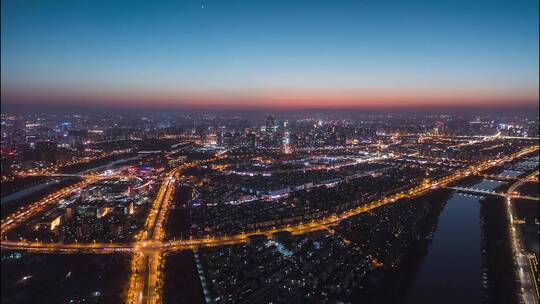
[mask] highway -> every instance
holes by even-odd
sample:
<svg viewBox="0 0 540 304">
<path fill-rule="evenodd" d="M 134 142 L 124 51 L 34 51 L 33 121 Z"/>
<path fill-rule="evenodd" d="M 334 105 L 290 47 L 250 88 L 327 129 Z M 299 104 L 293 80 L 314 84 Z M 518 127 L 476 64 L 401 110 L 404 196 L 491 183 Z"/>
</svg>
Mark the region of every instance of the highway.
<svg viewBox="0 0 540 304">
<path fill-rule="evenodd" d="M 62 252 L 66 253 L 77 252 L 105 253 L 116 252 L 133 252 L 127 299 L 127 303 L 140 304 L 157 303 L 161 302 L 161 271 L 164 254 L 168 252 L 205 247 L 219 246 L 244 243 L 253 235 L 263 234 L 271 237 L 275 232 L 288 231 L 296 235 L 320 230 L 336 224 L 345 219 L 374 209 L 384 205 L 391 204 L 402 200 L 415 198 L 471 175 L 478 174 L 482 171 L 519 158 L 527 154 L 538 150 L 538 145 L 499 159 L 486 161 L 481 163 L 453 173 L 437 180 L 431 180 L 427 179 L 422 183 L 408 190 L 384 197 L 358 207 L 351 209 L 316 220 L 262 230 L 246 232 L 227 236 L 212 236 L 173 241 L 163 241 L 164 235 L 163 225 L 166 219 L 169 206 L 173 201 L 175 186 L 175 180 L 183 169 L 197 165 L 203 162 L 211 161 L 216 159 L 187 163 L 170 171 L 165 177 L 148 214 L 144 229 L 135 237 L 137 242 L 124 244 L 114 243 L 47 243 L 43 242 L 15 241 L 5 239 L 5 232 L 35 215 L 46 206 L 94 181 L 89 178 L 77 185 L 60 190 L 52 196 L 31 205 L 30 211 L 16 215 L 13 221 L 9 218 L 2 222 L 2 240 L 1 247 L 7 249 L 18 249 L 43 252 Z"/>
<path fill-rule="evenodd" d="M 214 158 L 202 161 L 197 161 L 184 164 L 171 170 L 165 177 L 153 203 L 145 222 L 145 227 L 140 235 L 137 236 L 138 241 L 133 248 L 136 251 L 132 261 L 132 268 L 127 297 L 127 303 L 134 304 L 143 304 L 160 303 L 162 275 L 161 271 L 164 254 L 162 247 L 163 241 L 165 234 L 163 227 L 166 220 L 170 205 L 173 201 L 175 189 L 175 181 L 178 177 L 181 171 L 187 168 L 196 166 L 204 162 L 215 160 Z"/>
<path fill-rule="evenodd" d="M 57 203 L 59 200 L 64 198 L 101 179 L 120 178 L 135 178 L 134 176 L 124 175 L 112 175 L 108 176 L 95 174 L 97 175 L 82 175 L 83 180 L 82 181 L 71 186 L 66 187 L 48 195 L 41 199 L 29 205 L 22 207 L 16 212 L 1 220 L 0 234 L 4 240 L 8 231 L 21 224 L 33 217 L 43 212 L 48 208 Z M 48 175 L 52 176 L 55 174 L 50 174 Z"/>
<path fill-rule="evenodd" d="M 4 240 L 5 239 L 5 235 L 8 231 L 25 222 L 29 219 L 44 211 L 49 207 L 57 203 L 61 199 L 71 194 L 76 192 L 90 184 L 95 182 L 99 178 L 91 176 L 92 177 L 87 177 L 82 181 L 76 184 L 59 190 L 46 196 L 43 198 L 27 206 L 23 207 L 16 212 L 2 219 L 0 226 L 0 234 Z"/>
<path fill-rule="evenodd" d="M 427 180 L 422 184 L 403 192 L 388 196 L 349 210 L 314 221 L 309 222 L 277 227 L 270 229 L 246 232 L 228 236 L 213 236 L 172 241 L 158 241 L 163 235 L 162 224 L 167 215 L 160 210 L 165 210 L 164 203 L 170 199 L 174 192 L 174 183 L 164 182 L 157 195 L 146 222 L 145 229 L 138 235 L 137 242 L 124 244 L 98 243 L 53 243 L 6 240 L 3 236 L 2 248 L 33 250 L 46 252 L 63 251 L 120 251 L 130 250 L 136 252 L 168 251 L 189 249 L 201 247 L 226 245 L 246 242 L 249 236 L 259 234 L 271 236 L 274 232 L 289 231 L 294 234 L 300 234 L 320 230 L 337 223 L 342 220 L 400 200 L 406 198 L 414 198 L 425 194 L 437 188 L 444 187 L 450 183 L 458 181 L 465 177 L 523 156 L 524 155 L 538 150 L 538 145 L 501 159 L 485 162 L 456 172 L 438 180 Z M 171 171 L 165 179 L 172 179 L 177 171 Z"/>
<path fill-rule="evenodd" d="M 132 268 L 129 288 L 127 298 L 127 302 L 136 304 L 141 303 L 154 303 L 158 302 L 160 295 L 157 285 L 159 281 L 157 277 L 159 272 L 160 263 L 162 256 L 161 250 L 153 250 L 147 245 L 155 243 L 154 241 L 161 240 L 163 236 L 163 231 L 162 226 L 165 219 L 165 214 L 168 209 L 168 205 L 172 200 L 175 187 L 174 182 L 174 177 L 181 168 L 175 168 L 167 174 L 161 186 L 149 212 L 142 235 L 139 238 L 138 245 L 148 250 L 135 253 L 132 263 Z"/>
<path fill-rule="evenodd" d="M 515 206 L 512 202 L 512 198 L 517 194 L 516 189 L 528 181 L 535 180 L 538 174 L 537 170 L 512 185 L 507 191 L 509 195 L 506 200 L 507 209 L 507 214 L 509 221 L 509 232 L 512 243 L 512 248 L 518 283 L 519 283 L 521 299 L 525 304 L 533 304 L 538 303 L 540 297 L 536 279 L 537 274 L 527 251 L 521 235 L 521 230 L 519 226 L 517 226 L 514 220 L 515 210 Z"/>
</svg>

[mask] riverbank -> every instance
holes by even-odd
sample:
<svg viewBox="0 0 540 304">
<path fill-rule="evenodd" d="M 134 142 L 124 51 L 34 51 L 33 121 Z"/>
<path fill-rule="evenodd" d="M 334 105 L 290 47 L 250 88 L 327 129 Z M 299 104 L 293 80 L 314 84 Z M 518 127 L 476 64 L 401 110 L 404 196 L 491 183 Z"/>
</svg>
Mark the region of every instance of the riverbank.
<svg viewBox="0 0 540 304">
<path fill-rule="evenodd" d="M 508 231 L 509 220 L 507 216 L 506 208 L 504 199 L 500 197 L 489 196 L 481 201 L 481 207 L 480 214 L 482 225 L 482 265 L 485 275 L 483 278 L 483 303 L 519 303 L 517 292 L 516 274 L 512 255 L 511 240 Z"/>
<path fill-rule="evenodd" d="M 439 216 L 452 192 L 452 190 L 446 189 L 440 189 L 433 192 L 413 200 L 408 200 L 398 203 L 402 208 L 408 205 L 415 207 L 415 221 L 412 216 L 410 220 L 416 222 L 415 229 L 409 233 L 409 237 L 405 240 L 404 244 L 400 249 L 403 253 L 399 264 L 394 267 L 386 267 L 376 268 L 369 272 L 361 284 L 362 288 L 353 292 L 350 299 L 351 303 L 404 303 L 406 299 L 411 286 L 423 261 L 426 256 L 439 220 Z M 354 236 L 350 236 L 352 240 L 355 240 Z"/>
</svg>

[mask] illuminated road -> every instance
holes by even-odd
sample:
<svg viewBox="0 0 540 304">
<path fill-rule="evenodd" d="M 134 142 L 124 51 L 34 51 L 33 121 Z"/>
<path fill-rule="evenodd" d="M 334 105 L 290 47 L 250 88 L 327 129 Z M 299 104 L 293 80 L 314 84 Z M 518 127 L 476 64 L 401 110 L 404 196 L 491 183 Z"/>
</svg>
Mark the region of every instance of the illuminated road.
<svg viewBox="0 0 540 304">
<path fill-rule="evenodd" d="M 135 252 L 132 262 L 132 268 L 127 297 L 127 303 L 134 304 L 143 304 L 160 303 L 161 293 L 162 272 L 161 271 L 164 253 L 161 247 L 165 235 L 163 227 L 167 216 L 170 205 L 173 201 L 175 189 L 175 181 L 178 177 L 181 171 L 187 168 L 196 166 L 204 162 L 215 160 L 210 158 L 209 160 L 192 162 L 184 164 L 171 170 L 166 176 L 152 205 L 145 223 L 145 227 L 141 234 L 137 236 L 138 243 L 132 249 L 141 249 Z"/>
<path fill-rule="evenodd" d="M 431 181 L 427 180 L 420 185 L 413 188 L 406 192 L 401 192 L 343 212 L 339 214 L 333 215 L 314 221 L 278 227 L 270 229 L 241 233 L 230 236 L 212 236 L 204 238 L 196 238 L 165 242 L 148 239 L 149 234 L 162 237 L 162 222 L 166 216 L 160 212 L 165 202 L 164 198 L 172 196 L 172 191 L 165 191 L 173 187 L 173 183 L 164 182 L 154 202 L 146 223 L 144 231 L 139 235 L 138 242 L 129 244 L 89 243 L 53 243 L 9 241 L 2 241 L 2 248 L 35 250 L 47 252 L 60 251 L 122 251 L 129 250 L 137 252 L 171 251 L 210 246 L 219 246 L 246 242 L 249 236 L 259 234 L 271 236 L 274 232 L 289 231 L 294 234 L 300 234 L 320 230 L 337 223 L 342 220 L 396 201 L 405 198 L 414 198 L 425 194 L 439 187 L 444 187 L 448 184 L 487 169 L 515 159 L 539 149 L 535 146 L 501 159 L 482 163 L 454 173 L 438 180 Z M 156 222 L 158 217 L 162 220 Z M 173 177 L 169 173 L 168 178 Z"/>
<path fill-rule="evenodd" d="M 43 198 L 27 206 L 23 207 L 16 212 L 1 220 L 0 232 L 3 240 L 8 231 L 25 222 L 31 218 L 46 210 L 49 207 L 55 204 L 59 200 L 71 194 L 76 192 L 90 184 L 95 182 L 99 178 L 95 177 L 88 177 L 76 184 L 59 190 L 46 196 Z"/>
<path fill-rule="evenodd" d="M 521 234 L 521 231 L 514 221 L 515 207 L 512 203 L 511 197 L 517 194 L 516 189 L 525 183 L 535 179 L 538 174 L 537 170 L 517 182 L 510 187 L 507 192 L 510 196 L 506 199 L 507 213 L 509 221 L 509 232 L 512 243 L 512 248 L 516 270 L 517 278 L 519 282 L 520 289 L 520 293 L 523 303 L 528 304 L 538 303 L 540 297 L 536 279 L 537 274 L 535 270 L 534 263 L 530 258 L 525 248 Z"/>
<path fill-rule="evenodd" d="M 124 244 L 112 243 L 51 243 L 4 240 L 5 231 L 14 227 L 62 197 L 77 190 L 94 181 L 90 178 L 74 186 L 60 190 L 52 196 L 31 205 L 30 210 L 22 214 L 14 215 L 14 219 L 8 218 L 2 222 L 2 240 L 1 247 L 7 249 L 19 249 L 43 252 L 62 252 L 66 253 L 77 252 L 107 253 L 114 252 L 133 252 L 133 256 L 127 298 L 127 303 L 159 303 L 161 299 L 161 273 L 163 254 L 168 252 L 205 247 L 219 246 L 244 243 L 253 235 L 263 234 L 271 237 L 275 232 L 288 231 L 296 235 L 320 230 L 336 224 L 344 219 L 405 199 L 410 199 L 421 196 L 435 189 L 446 186 L 463 178 L 516 159 L 538 150 L 538 145 L 500 159 L 488 161 L 482 163 L 454 173 L 438 180 L 430 180 L 426 179 L 423 183 L 408 190 L 388 196 L 349 210 L 320 219 L 297 224 L 277 227 L 270 229 L 246 232 L 228 236 L 213 236 L 174 241 L 163 241 L 164 235 L 163 225 L 165 221 L 169 207 L 174 195 L 175 179 L 183 169 L 200 164 L 202 161 L 185 164 L 170 171 L 166 176 L 151 207 L 144 228 L 136 237 L 137 242 Z"/>
<path fill-rule="evenodd" d="M 517 199 L 534 200 L 539 202 L 540 198 L 538 197 L 529 196 L 521 195 L 511 192 L 504 193 L 500 193 L 493 191 L 480 189 L 465 187 L 446 187 L 446 188 L 458 191 L 464 192 L 468 192 L 477 194 L 488 195 L 492 195 L 510 198 Z"/>
<path fill-rule="evenodd" d="M 160 274 L 159 269 L 163 253 L 158 250 L 149 250 L 135 253 L 132 262 L 132 268 L 127 299 L 127 303 L 155 303 L 159 301 L 160 294 L 157 285 L 160 280 L 156 277 Z M 168 210 L 168 203 L 172 201 L 172 196 L 174 192 L 174 177 L 181 168 L 175 168 L 165 178 L 152 205 L 145 223 L 143 234 L 139 236 L 139 243 L 143 249 L 150 244 L 162 239 L 163 233 L 162 226 L 164 222 L 166 210 Z"/>
<path fill-rule="evenodd" d="M 126 175 L 112 175 L 108 176 L 100 175 L 87 175 L 78 177 L 83 177 L 83 181 L 59 190 L 46 196 L 43 198 L 29 205 L 22 207 L 16 212 L 1 220 L 0 233 L 4 240 L 8 231 L 25 222 L 31 218 L 45 211 L 49 207 L 53 205 L 62 199 L 101 179 L 120 178 L 135 178 L 134 176 Z"/>
<path fill-rule="evenodd" d="M 428 137 L 432 137 L 437 138 L 435 137 L 452 138 L 483 138 L 487 140 L 491 138 L 510 139 L 534 140 L 539 140 L 540 138 L 538 137 L 529 137 L 509 136 L 501 136 L 500 132 L 496 133 L 498 134 L 490 135 L 455 135 L 435 136 L 425 136 Z"/>
</svg>

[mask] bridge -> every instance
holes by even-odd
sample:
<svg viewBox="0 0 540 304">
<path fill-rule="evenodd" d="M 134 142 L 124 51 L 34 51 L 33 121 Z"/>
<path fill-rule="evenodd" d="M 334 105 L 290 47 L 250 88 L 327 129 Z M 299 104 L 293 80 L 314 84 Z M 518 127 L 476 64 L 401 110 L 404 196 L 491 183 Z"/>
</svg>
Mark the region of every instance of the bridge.
<svg viewBox="0 0 540 304">
<path fill-rule="evenodd" d="M 453 138 L 466 138 L 464 139 L 472 138 L 493 139 L 497 138 L 502 139 L 512 139 L 533 140 L 539 140 L 540 138 L 538 137 L 532 137 L 512 136 L 502 136 L 499 131 L 499 133 L 491 135 L 458 135 L 438 136 L 429 136 L 427 137 L 432 137 Z"/>
<path fill-rule="evenodd" d="M 445 188 L 468 193 L 486 195 L 492 195 L 509 198 L 518 199 L 532 200 L 539 201 L 540 199 L 539 197 L 535 197 L 523 195 L 516 194 L 516 192 L 508 193 L 502 193 L 496 192 L 492 190 L 488 190 L 475 188 L 465 187 L 445 187 Z"/>
<path fill-rule="evenodd" d="M 456 171 L 444 177 L 436 179 L 426 179 L 421 184 L 404 191 L 379 198 L 371 202 L 319 219 L 301 223 L 275 227 L 266 230 L 246 231 L 231 235 L 217 235 L 179 240 L 168 241 L 164 239 L 164 223 L 174 195 L 175 183 L 182 170 L 202 163 L 216 160 L 218 157 L 201 161 L 186 163 L 181 166 L 171 170 L 166 176 L 151 206 L 143 229 L 135 235 L 136 242 L 130 243 L 65 243 L 29 242 L 23 239 L 18 241 L 8 240 L 6 233 L 10 230 L 32 218 L 62 198 L 97 180 L 96 176 L 89 177 L 78 184 L 60 190 L 40 200 L 31 204 L 2 220 L 1 224 L 0 235 L 2 239 L 1 247 L 7 249 L 20 249 L 41 252 L 62 252 L 66 253 L 81 252 L 97 253 L 126 252 L 132 252 L 131 271 L 126 299 L 126 303 L 135 304 L 149 304 L 161 302 L 162 275 L 163 259 L 165 253 L 188 249 L 246 243 L 251 235 L 263 234 L 269 236 L 281 231 L 287 231 L 295 235 L 317 231 L 337 224 L 344 219 L 387 205 L 407 199 L 415 198 L 428 193 L 435 189 L 457 182 L 466 177 L 519 158 L 538 150 L 538 146 L 533 146 L 505 157 L 480 163 L 461 170 Z M 517 197 L 474 188 L 473 191 L 509 197 Z M 454 187 L 455 190 L 472 191 L 467 188 Z"/>
<path fill-rule="evenodd" d="M 504 175 L 499 175 L 481 174 L 483 175 L 478 175 L 486 179 L 501 181 L 516 181 L 520 179 L 519 177 L 516 177 Z"/>
<path fill-rule="evenodd" d="M 504 169 L 512 171 L 522 171 L 524 172 L 532 170 L 538 168 L 538 166 L 532 166 L 520 164 L 510 164 L 512 165 L 507 165 L 503 167 Z"/>
</svg>

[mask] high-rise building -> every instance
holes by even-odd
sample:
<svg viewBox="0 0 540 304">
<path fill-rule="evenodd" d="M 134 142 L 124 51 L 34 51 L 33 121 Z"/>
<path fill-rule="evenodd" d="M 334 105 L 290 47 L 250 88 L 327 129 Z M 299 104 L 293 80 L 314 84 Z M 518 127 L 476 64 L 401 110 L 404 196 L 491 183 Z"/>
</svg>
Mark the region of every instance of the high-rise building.
<svg viewBox="0 0 540 304">
<path fill-rule="evenodd" d="M 266 132 L 270 133 L 274 131 L 275 123 L 274 117 L 271 115 L 269 115 L 266 120 Z"/>
<path fill-rule="evenodd" d="M 246 135 L 247 146 L 251 148 L 255 148 L 256 144 L 256 135 L 254 133 L 250 133 Z"/>
<path fill-rule="evenodd" d="M 219 127 L 216 134 L 216 144 L 219 146 L 223 146 L 224 133 L 225 131 L 223 127 Z"/>
</svg>

